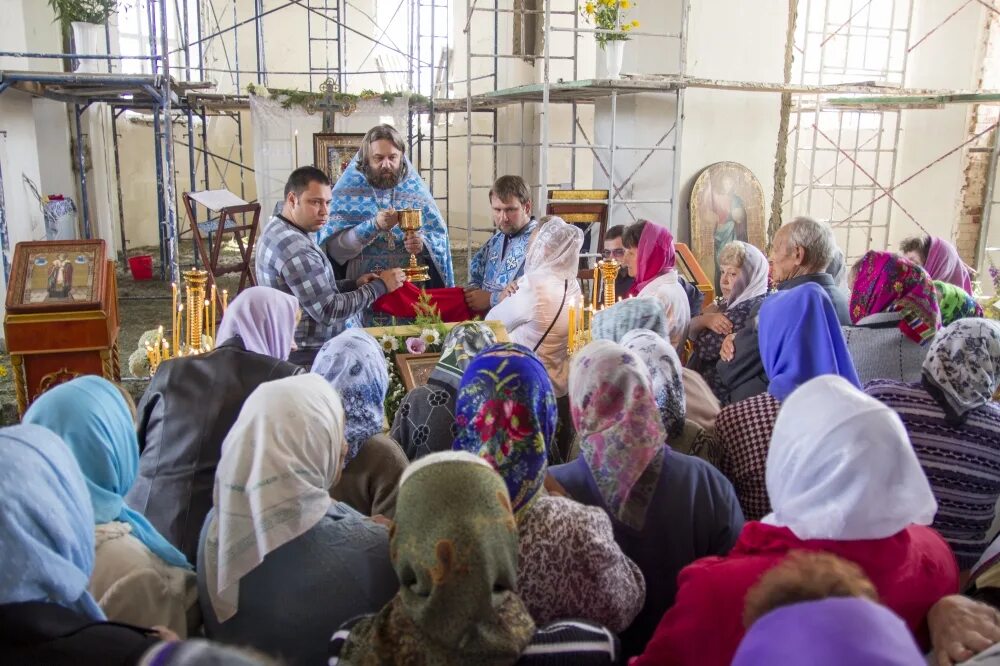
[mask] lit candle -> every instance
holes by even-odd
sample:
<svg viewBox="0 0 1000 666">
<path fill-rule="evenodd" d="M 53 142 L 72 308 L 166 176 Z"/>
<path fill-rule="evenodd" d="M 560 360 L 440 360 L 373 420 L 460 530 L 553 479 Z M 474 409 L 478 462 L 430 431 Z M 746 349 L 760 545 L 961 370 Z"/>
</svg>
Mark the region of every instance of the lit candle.
<svg viewBox="0 0 1000 666">
<path fill-rule="evenodd" d="M 190 349 L 192 338 L 193 340 L 193 320 L 194 320 L 196 304 L 193 303 L 192 290 L 190 286 L 186 286 L 186 297 L 185 301 L 188 307 L 188 313 L 186 321 L 185 334 L 185 344 Z"/>
<path fill-rule="evenodd" d="M 298 142 L 298 132 L 297 128 L 294 132 L 293 139 L 294 165 L 296 169 L 299 167 Z"/>
<path fill-rule="evenodd" d="M 183 318 L 183 303 L 177 306 L 176 317 L 176 324 L 173 331 L 173 347 L 176 354 L 180 352 L 180 334 Z"/>
<path fill-rule="evenodd" d="M 228 300 L 228 290 L 223 289 L 222 294 L 222 306 L 223 316 L 225 316 Z"/>
<path fill-rule="evenodd" d="M 211 336 L 214 344 L 216 329 L 216 295 L 217 293 L 216 286 L 213 282 L 211 289 L 211 316 L 210 320 L 211 324 Z"/>
<path fill-rule="evenodd" d="M 209 320 L 210 310 L 210 305 L 208 300 L 204 300 L 204 316 L 205 322 L 203 328 L 205 336 L 211 336 L 211 332 Z"/>
<path fill-rule="evenodd" d="M 171 314 L 172 320 L 172 331 L 176 330 L 177 322 L 176 324 L 177 308 L 177 284 L 174 282 L 171 283 L 172 293 L 172 309 Z"/>
<path fill-rule="evenodd" d="M 161 341 L 162 351 L 161 361 L 169 358 L 169 347 L 168 343 L 165 339 Z"/>
</svg>

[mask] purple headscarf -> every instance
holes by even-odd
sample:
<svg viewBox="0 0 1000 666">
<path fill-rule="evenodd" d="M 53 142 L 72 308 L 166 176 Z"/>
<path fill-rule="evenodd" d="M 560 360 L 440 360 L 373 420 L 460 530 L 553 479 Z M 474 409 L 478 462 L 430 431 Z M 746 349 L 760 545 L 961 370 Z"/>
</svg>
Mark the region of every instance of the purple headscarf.
<svg viewBox="0 0 1000 666">
<path fill-rule="evenodd" d="M 242 291 L 228 307 L 217 332 L 217 345 L 237 335 L 242 339 L 245 348 L 249 351 L 287 361 L 293 345 L 299 302 L 295 297 L 275 289 L 267 287 L 255 286 Z"/>
<path fill-rule="evenodd" d="M 971 296 L 972 292 L 971 278 L 968 269 L 960 257 L 954 245 L 940 238 L 931 236 L 926 263 L 923 267 L 933 280 L 940 280 L 962 288 Z"/>
<path fill-rule="evenodd" d="M 839 597 L 793 604 L 776 609 L 757 620 L 745 635 L 732 661 L 732 666 L 771 666 L 777 664 L 808 664 L 812 666 L 908 666 L 921 665 L 925 662 L 905 622 L 888 608 L 866 599 Z"/>
</svg>

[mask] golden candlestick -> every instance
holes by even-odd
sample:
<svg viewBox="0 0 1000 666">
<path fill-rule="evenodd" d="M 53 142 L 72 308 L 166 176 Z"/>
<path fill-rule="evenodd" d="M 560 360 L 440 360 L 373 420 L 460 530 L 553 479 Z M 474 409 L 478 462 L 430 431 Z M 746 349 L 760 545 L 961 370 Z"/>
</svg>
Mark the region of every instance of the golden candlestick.
<svg viewBox="0 0 1000 666">
<path fill-rule="evenodd" d="M 621 266 L 615 259 L 598 261 L 597 267 L 600 271 L 604 283 L 603 296 L 603 303 L 604 307 L 611 307 L 615 302 L 615 281 Z"/>
<path fill-rule="evenodd" d="M 414 238 L 422 226 L 422 211 L 419 209 L 403 209 L 397 211 L 400 227 L 405 233 L 407 239 Z M 419 265 L 415 254 L 411 253 L 409 263 L 403 270 L 408 280 L 414 283 L 430 281 L 429 269 L 427 266 Z"/>
</svg>

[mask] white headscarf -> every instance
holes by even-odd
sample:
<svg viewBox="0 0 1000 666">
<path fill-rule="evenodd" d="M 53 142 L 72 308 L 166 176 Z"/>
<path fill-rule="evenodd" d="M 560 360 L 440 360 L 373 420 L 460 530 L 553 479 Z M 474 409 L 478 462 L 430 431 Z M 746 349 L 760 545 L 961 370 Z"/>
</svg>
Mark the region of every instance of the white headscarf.
<svg viewBox="0 0 1000 666">
<path fill-rule="evenodd" d="M 825 375 L 810 380 L 791 393 L 783 404 L 773 430 L 766 468 L 766 483 L 773 511 L 762 520 L 766 524 L 788 527 L 799 539 L 864 540 L 890 537 L 912 524 L 930 525 L 938 508 L 928 481 L 920 466 L 899 416 L 885 405 L 861 392 L 843 378 L 835 375 Z"/>
<path fill-rule="evenodd" d="M 310 373 L 264 383 L 248 397 L 236 422 L 224 440 L 214 488 L 215 515 L 209 527 L 206 544 L 207 586 L 212 606 L 219 621 L 223 623 L 238 612 L 239 581 L 260 564 L 266 555 L 306 532 L 319 522 L 333 503 L 329 493 L 342 467 L 342 449 L 344 445 L 344 412 L 339 396 L 321 376 Z"/>
<path fill-rule="evenodd" d="M 768 286 L 769 263 L 767 257 L 757 248 L 751 244 L 740 241 L 733 241 L 743 246 L 744 250 L 744 256 L 740 275 L 733 286 L 728 307 L 732 307 L 740 303 L 766 294 Z"/>
<path fill-rule="evenodd" d="M 563 280 L 575 279 L 578 273 L 579 257 L 583 241 L 583 233 L 581 229 L 565 222 L 561 218 L 553 217 L 541 226 L 528 249 L 525 260 L 525 275 L 541 274 Z"/>
</svg>

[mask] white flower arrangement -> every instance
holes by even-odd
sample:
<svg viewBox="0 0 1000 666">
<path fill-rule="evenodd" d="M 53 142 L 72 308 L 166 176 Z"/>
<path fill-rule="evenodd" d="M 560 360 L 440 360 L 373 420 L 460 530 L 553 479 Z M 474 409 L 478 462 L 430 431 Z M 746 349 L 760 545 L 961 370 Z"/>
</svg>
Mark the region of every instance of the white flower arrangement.
<svg viewBox="0 0 1000 666">
<path fill-rule="evenodd" d="M 399 341 L 396 337 L 389 335 L 384 335 L 377 339 L 384 353 L 390 353 L 399 349 Z"/>
<path fill-rule="evenodd" d="M 421 331 L 420 338 L 428 345 L 434 345 L 439 343 L 440 339 L 440 335 L 437 330 L 430 328 L 425 328 Z"/>
</svg>

